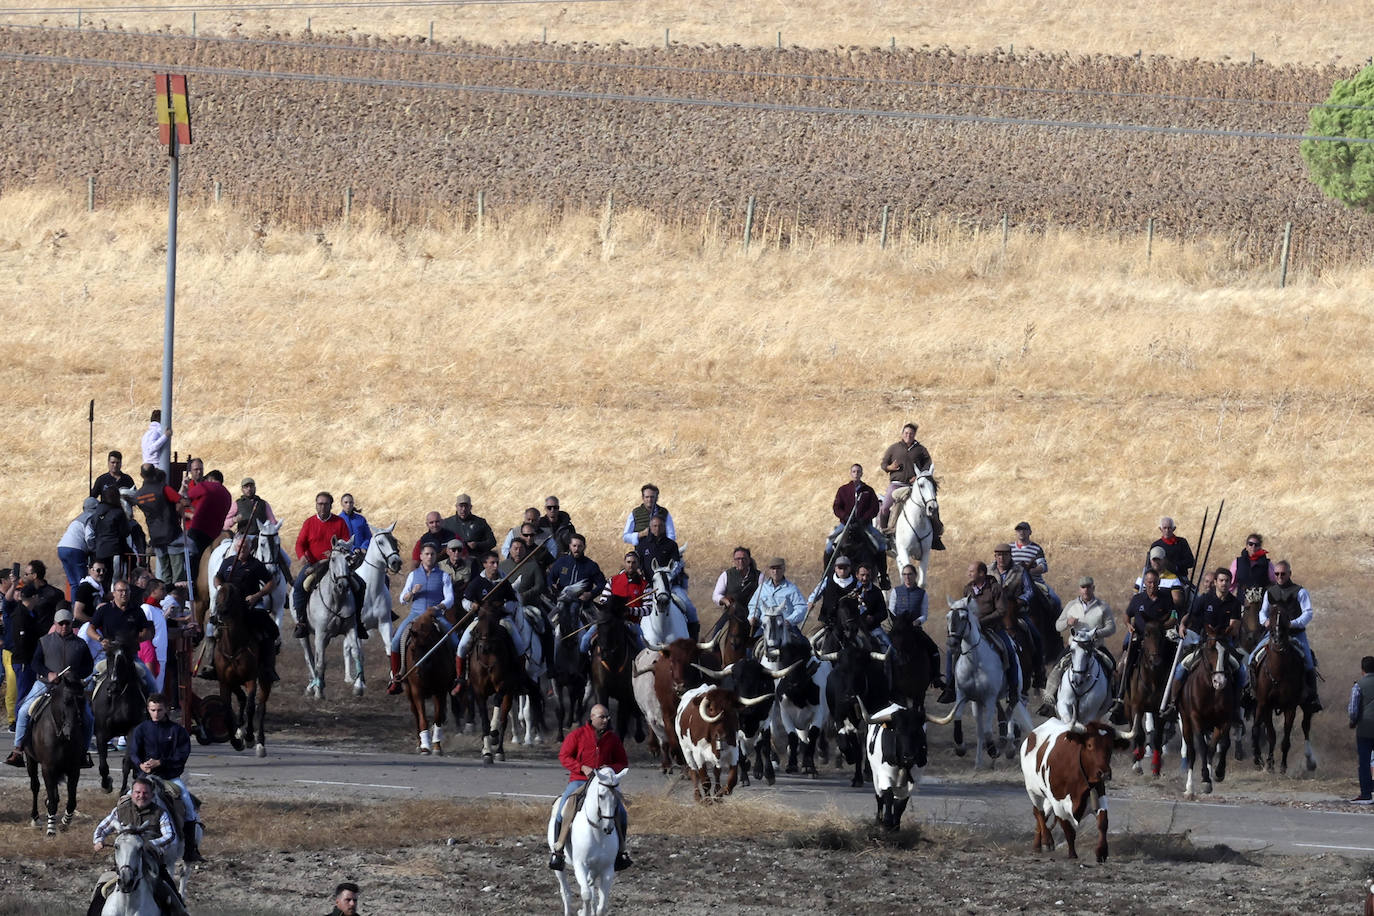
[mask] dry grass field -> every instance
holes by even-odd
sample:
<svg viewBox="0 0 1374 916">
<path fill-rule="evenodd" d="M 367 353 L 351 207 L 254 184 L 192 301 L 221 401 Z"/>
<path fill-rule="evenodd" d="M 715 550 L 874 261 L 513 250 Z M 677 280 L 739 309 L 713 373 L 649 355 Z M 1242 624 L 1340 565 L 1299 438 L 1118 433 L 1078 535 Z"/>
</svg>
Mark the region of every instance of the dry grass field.
<svg viewBox="0 0 1374 916">
<path fill-rule="evenodd" d="M 1248 530 L 1260 529 L 1313 593 L 1321 615 L 1312 633 L 1338 701 L 1369 643 L 1359 584 L 1369 568 L 1371 408 L 1367 330 L 1374 304 L 1369 270 L 1352 266 L 1278 291 L 1269 276 L 1218 267 L 1209 248 L 1162 246 L 1148 266 L 1137 246 L 1068 232 L 998 239 L 948 232 L 889 251 L 848 242 L 747 253 L 639 215 L 511 218 L 483 233 L 441 226 L 395 231 L 356 213 L 352 228 L 287 229 L 226 208 L 192 209 L 182 217 L 176 389 L 176 449 L 201 454 L 233 483 L 250 473 L 293 533 L 316 490 L 353 491 L 373 523 L 399 522 L 403 541 L 417 536 L 426 509 L 448 510 L 461 490 L 502 535 L 524 507 L 557 492 L 603 567 L 617 568 L 619 526 L 646 479 L 659 484 L 688 550 L 699 605 L 737 542 L 792 559 L 794 579 L 812 585 L 833 492 L 853 460 L 873 466 L 904 420 L 916 420 L 935 457 L 951 548 L 932 564 L 932 595 L 958 594 L 966 566 L 1027 518 L 1051 556 L 1051 582 L 1067 595 L 1076 576 L 1090 571 L 1119 608 L 1161 512 L 1173 513 L 1193 538 L 1204 507 L 1228 499 L 1213 561 L 1232 558 Z M 34 190 L 0 196 L 0 313 L 9 335 L 1 374 L 10 427 L 0 506 L 0 559 L 54 556 L 53 546 L 83 495 L 87 399 L 97 399 L 96 447 L 132 453 L 158 395 L 165 211 L 154 205 L 88 213 L 78 200 Z M 1344 733 L 1335 709 L 1323 728 Z"/>
<path fill-rule="evenodd" d="M 576 0 L 558 3 L 485 3 L 447 7 L 290 9 L 290 3 L 274 4 L 272 9 L 197 13 L 196 24 L 199 33 L 303 32 L 309 24 L 314 33 L 426 37 L 432 21 L 436 40 L 468 39 L 496 43 L 542 39 L 566 44 L 577 42 L 663 44 L 665 28 L 676 43 L 774 46 L 781 31 L 783 44 L 809 47 L 886 46 L 895 38 L 897 45 L 987 49 L 1006 48 L 1117 54 L 1162 54 L 1181 58 L 1248 59 L 1252 53 L 1273 63 L 1363 61 L 1370 51 L 1357 24 L 1368 10 L 1355 0 L 1335 0 L 1317 5 L 1256 0 L 1227 4 L 1182 0 L 1165 5 L 1137 0 L 1111 4 L 1021 3 L 991 0 L 954 5 L 893 0 L 732 3 L 725 0 Z M 191 31 L 190 12 L 104 12 L 95 4 L 83 11 L 82 24 Z M 6 14 L 8 22 L 75 25 L 75 14 Z M 40 10 L 54 5 L 37 0 L 16 0 L 8 9 Z M 187 5 L 161 0 L 140 7 Z"/>
</svg>

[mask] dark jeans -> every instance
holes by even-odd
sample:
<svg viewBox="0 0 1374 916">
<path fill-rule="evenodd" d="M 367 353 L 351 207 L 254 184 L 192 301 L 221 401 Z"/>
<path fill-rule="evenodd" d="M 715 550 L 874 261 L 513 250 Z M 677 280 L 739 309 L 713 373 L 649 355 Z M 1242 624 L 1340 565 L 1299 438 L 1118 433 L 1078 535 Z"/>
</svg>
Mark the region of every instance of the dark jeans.
<svg viewBox="0 0 1374 916">
<path fill-rule="evenodd" d="M 213 541 L 213 538 L 199 531 L 192 529 L 188 529 L 186 535 L 190 541 L 189 561 L 190 565 L 187 571 L 188 580 L 194 580 L 199 570 L 201 556 Z"/>
<path fill-rule="evenodd" d="M 1374 738 L 1362 738 L 1356 737 L 1356 743 L 1360 796 L 1364 798 L 1374 797 L 1374 776 L 1371 772 L 1371 755 L 1374 755 Z"/>
</svg>

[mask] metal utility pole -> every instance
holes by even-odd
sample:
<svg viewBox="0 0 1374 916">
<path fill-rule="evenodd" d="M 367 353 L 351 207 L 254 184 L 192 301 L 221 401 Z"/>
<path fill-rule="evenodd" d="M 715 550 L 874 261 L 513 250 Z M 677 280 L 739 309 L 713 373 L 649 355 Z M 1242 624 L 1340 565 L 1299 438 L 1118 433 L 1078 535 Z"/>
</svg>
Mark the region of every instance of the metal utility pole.
<svg viewBox="0 0 1374 916">
<path fill-rule="evenodd" d="M 167 256 L 164 323 L 163 367 L 161 393 L 161 414 L 163 427 L 167 440 L 158 459 L 158 466 L 170 475 L 170 460 L 173 429 L 172 399 L 175 309 L 178 197 L 179 173 L 179 146 L 192 143 L 187 82 L 185 75 L 158 74 L 155 78 L 156 104 L 161 142 L 168 147 L 170 163 Z"/>
</svg>

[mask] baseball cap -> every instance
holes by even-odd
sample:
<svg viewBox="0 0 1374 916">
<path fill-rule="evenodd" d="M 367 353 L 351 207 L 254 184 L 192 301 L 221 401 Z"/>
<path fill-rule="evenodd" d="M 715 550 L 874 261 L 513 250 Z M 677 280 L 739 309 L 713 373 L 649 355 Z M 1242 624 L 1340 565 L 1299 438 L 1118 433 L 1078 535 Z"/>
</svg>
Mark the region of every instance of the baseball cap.
<svg viewBox="0 0 1374 916">
<path fill-rule="evenodd" d="M 463 544 L 461 541 L 455 538 L 446 542 L 445 548 L 448 549 L 462 548 Z"/>
<path fill-rule="evenodd" d="M 248 477 L 244 477 L 241 482 L 241 487 L 256 486 L 254 478 Z"/>
<path fill-rule="evenodd" d="M 1093 586 L 1095 584 L 1092 576 L 1087 576 L 1085 575 L 1079 579 L 1078 583 L 1079 587 Z"/>
<path fill-rule="evenodd" d="M 775 557 L 769 561 L 767 568 L 785 568 L 786 564 L 785 558 Z"/>
<path fill-rule="evenodd" d="M 67 622 L 74 622 L 74 617 L 72 611 L 68 609 L 62 609 L 57 611 L 54 617 L 54 623 Z"/>
<path fill-rule="evenodd" d="M 1149 559 L 1160 558 L 1166 558 L 1166 550 L 1161 546 L 1156 546 L 1151 548 L 1149 555 Z"/>
</svg>

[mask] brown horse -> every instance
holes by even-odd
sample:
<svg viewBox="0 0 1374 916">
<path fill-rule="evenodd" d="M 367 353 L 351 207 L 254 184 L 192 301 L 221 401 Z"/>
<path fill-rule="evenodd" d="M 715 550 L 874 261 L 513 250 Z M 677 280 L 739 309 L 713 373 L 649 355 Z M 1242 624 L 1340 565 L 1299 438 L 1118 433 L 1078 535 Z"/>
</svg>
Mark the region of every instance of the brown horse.
<svg viewBox="0 0 1374 916">
<path fill-rule="evenodd" d="M 39 811 L 38 804 L 40 771 L 46 794 L 46 835 L 51 837 L 56 835 L 58 827 L 59 784 L 65 779 L 67 784 L 67 805 L 61 820 L 61 828 L 65 830 L 71 825 L 76 811 L 77 789 L 85 750 L 84 743 L 85 732 L 83 718 L 84 686 L 78 678 L 65 673 L 49 687 L 48 701 L 31 722 L 27 738 L 26 761 L 33 798 L 31 826 L 39 827 Z"/>
<path fill-rule="evenodd" d="M 719 653 L 722 666 L 728 666 L 742 660 L 748 656 L 751 639 L 751 628 L 748 618 L 748 609 L 727 596 L 723 600 L 721 615 L 723 623 L 715 643 Z"/>
<path fill-rule="evenodd" d="M 1124 699 L 1130 729 L 1133 733 L 1133 769 L 1137 774 L 1143 771 L 1141 762 L 1148 748 L 1152 775 L 1159 778 L 1161 772 L 1163 719 L 1158 713 L 1171 670 L 1174 648 L 1166 636 L 1164 622 L 1153 622 L 1146 625 L 1143 632 L 1135 632 L 1131 651 L 1135 657 Z"/>
<path fill-rule="evenodd" d="M 1208 626 L 1204 642 L 1199 649 L 1197 663 L 1184 683 L 1179 704 L 1185 763 L 1188 767 L 1185 795 L 1193 798 L 1193 773 L 1200 767 L 1203 794 L 1210 794 L 1212 790 L 1211 765 L 1214 759 L 1216 782 L 1224 781 L 1229 747 L 1231 742 L 1230 725 L 1239 700 L 1237 682 L 1226 670 L 1226 650 L 1218 645 L 1215 631 Z"/>
<path fill-rule="evenodd" d="M 608 708 L 610 699 L 616 700 L 616 733 L 625 737 L 632 718 L 635 726 L 635 740 L 642 743 L 645 739 L 645 723 L 634 695 L 633 684 L 633 662 L 637 651 L 630 638 L 629 630 L 624 618 L 625 601 L 614 594 L 607 606 L 602 608 L 598 616 L 596 633 L 590 646 L 591 682 L 598 703 Z"/>
<path fill-rule="evenodd" d="M 482 757 L 485 764 L 491 764 L 495 760 L 504 761 L 504 734 L 514 699 L 527 691 L 523 662 L 517 653 L 511 636 L 500 623 L 503 613 L 501 608 L 483 604 L 478 612 L 473 644 L 469 659 L 469 683 L 472 689 L 483 739 Z M 488 707 L 489 700 L 496 703 L 494 722 Z M 534 699 L 540 699 L 536 693 Z"/>
<path fill-rule="evenodd" d="M 1263 602 L 1265 590 L 1262 586 L 1250 586 L 1245 588 L 1241 596 L 1243 609 L 1239 647 L 1248 657 L 1265 633 L 1265 628 L 1261 625 L 1259 615 Z"/>
<path fill-rule="evenodd" d="M 1286 774 L 1294 719 L 1304 694 L 1304 661 L 1300 649 L 1290 641 L 1288 624 L 1281 613 L 1271 613 L 1269 637 L 1264 656 L 1253 672 L 1253 690 L 1256 704 L 1252 737 L 1255 767 L 1260 768 L 1262 732 L 1267 741 L 1266 769 L 1273 771 L 1276 733 L 1273 716 L 1281 712 L 1284 717 L 1280 773 Z M 1306 748 L 1306 768 L 1315 771 L 1316 763 L 1310 740 L 1311 709 L 1303 707 L 1302 727 Z"/>
<path fill-rule="evenodd" d="M 244 597 L 236 586 L 227 584 L 218 590 L 215 603 L 218 632 L 213 663 L 221 701 L 227 710 L 234 709 L 231 696 L 238 702 L 233 731 L 228 739 L 235 750 L 242 751 L 250 740 L 254 742 L 256 756 L 265 758 L 265 711 L 271 693 L 270 662 L 262 653 L 275 651 L 253 627 L 250 618 L 250 610 Z"/>
<path fill-rule="evenodd" d="M 404 689 L 414 717 L 418 753 L 442 755 L 442 728 L 446 719 L 448 698 L 455 682 L 455 649 L 448 633 L 449 626 L 441 624 L 436 617 L 435 607 L 431 606 L 411 622 L 401 649 L 402 670 L 407 672 L 404 679 Z M 432 704 L 432 722 L 426 717 L 425 703 L 428 698 Z"/>
</svg>

